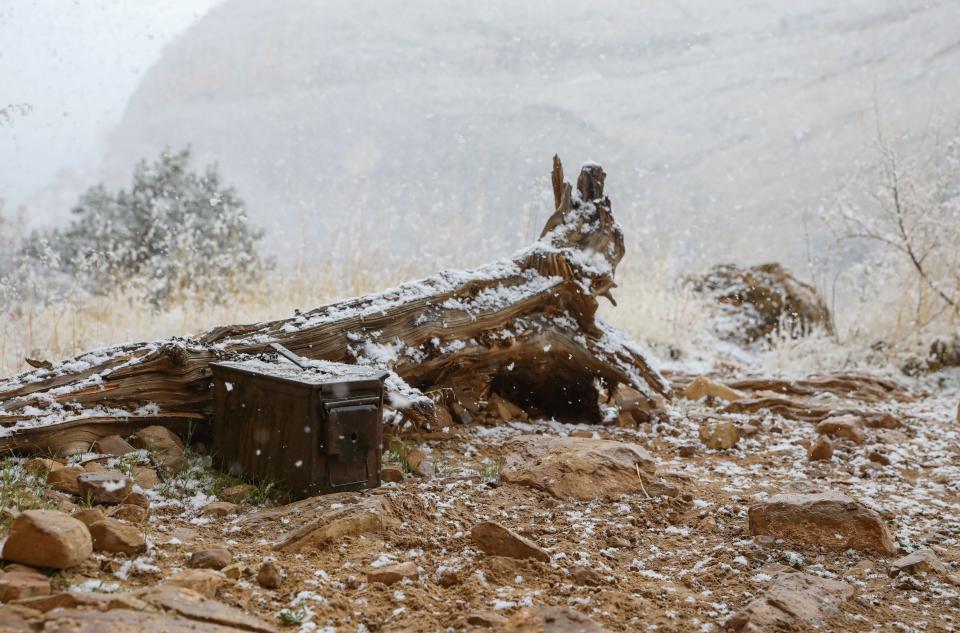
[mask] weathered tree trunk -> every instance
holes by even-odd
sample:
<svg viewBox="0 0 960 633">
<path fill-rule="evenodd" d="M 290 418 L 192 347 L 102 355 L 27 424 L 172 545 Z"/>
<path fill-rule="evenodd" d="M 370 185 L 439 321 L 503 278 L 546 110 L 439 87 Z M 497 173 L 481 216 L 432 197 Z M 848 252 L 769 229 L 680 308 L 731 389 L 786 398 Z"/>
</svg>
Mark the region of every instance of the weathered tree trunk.
<svg viewBox="0 0 960 633">
<path fill-rule="evenodd" d="M 274 322 L 218 327 L 196 338 L 179 338 L 99 350 L 0 382 L 0 450 L 65 452 L 83 450 L 98 437 L 157 423 L 181 429 L 191 425 L 203 427 L 211 409 L 210 361 L 263 352 L 267 343 L 278 342 L 307 358 L 381 366 L 392 372 L 387 382 L 391 405 L 415 421 L 432 422 L 442 406 L 450 406 L 463 418 L 484 415 L 486 400 L 496 393 L 539 415 L 601 421 L 601 398 L 623 384 L 650 401 L 670 394 L 670 385 L 648 363 L 639 347 L 597 317 L 598 297 L 611 298 L 615 270 L 624 253 L 623 236 L 610 211 L 610 200 L 603 195 L 605 173 L 598 165 L 586 165 L 580 173 L 576 191 L 564 181 L 561 163 L 555 156 L 553 174 L 556 208 L 537 242 L 509 258 L 470 271 L 451 270 L 379 293 L 339 302 Z"/>
</svg>

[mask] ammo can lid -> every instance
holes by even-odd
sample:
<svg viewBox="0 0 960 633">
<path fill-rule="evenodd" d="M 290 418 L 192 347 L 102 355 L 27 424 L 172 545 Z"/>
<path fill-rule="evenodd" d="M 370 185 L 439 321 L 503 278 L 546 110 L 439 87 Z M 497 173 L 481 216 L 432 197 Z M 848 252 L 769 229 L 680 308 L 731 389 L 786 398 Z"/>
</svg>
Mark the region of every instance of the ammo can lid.
<svg viewBox="0 0 960 633">
<path fill-rule="evenodd" d="M 303 359 L 303 362 L 309 365 L 309 369 L 302 369 L 286 361 L 269 362 L 258 359 L 250 359 L 241 361 L 225 361 L 210 363 L 211 367 L 220 367 L 239 371 L 250 374 L 313 385 L 358 381 L 383 381 L 390 373 L 379 368 L 320 360 Z"/>
</svg>

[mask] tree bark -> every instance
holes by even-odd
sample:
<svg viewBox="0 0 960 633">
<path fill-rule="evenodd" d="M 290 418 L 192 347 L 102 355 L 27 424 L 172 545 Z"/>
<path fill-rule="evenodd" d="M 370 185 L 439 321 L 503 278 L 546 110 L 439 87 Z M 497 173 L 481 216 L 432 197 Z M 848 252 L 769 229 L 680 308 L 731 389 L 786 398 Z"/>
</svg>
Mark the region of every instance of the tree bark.
<svg viewBox="0 0 960 633">
<path fill-rule="evenodd" d="M 388 370 L 389 405 L 419 424 L 436 421 L 439 407 L 449 407 L 462 419 L 485 418 L 487 399 L 497 393 L 535 414 L 599 422 L 612 416 L 604 404 L 621 384 L 637 391 L 648 403 L 671 395 L 670 385 L 648 362 L 640 348 L 596 316 L 599 296 L 611 299 L 616 267 L 624 255 L 623 233 L 612 217 L 609 199 L 603 193 L 605 174 L 599 165 L 586 165 L 581 171 L 576 192 L 565 180 L 559 159 L 554 157 L 553 180 L 556 208 L 536 242 L 510 258 L 467 271 L 452 270 L 381 292 L 339 302 L 273 322 L 217 327 L 195 338 L 180 338 L 102 349 L 0 381 L 0 449 L 28 452 L 73 452 L 85 450 L 97 437 L 158 423 L 177 429 L 204 428 L 212 406 L 209 362 L 263 353 L 267 344 L 276 341 L 307 358 L 378 366 Z"/>
</svg>

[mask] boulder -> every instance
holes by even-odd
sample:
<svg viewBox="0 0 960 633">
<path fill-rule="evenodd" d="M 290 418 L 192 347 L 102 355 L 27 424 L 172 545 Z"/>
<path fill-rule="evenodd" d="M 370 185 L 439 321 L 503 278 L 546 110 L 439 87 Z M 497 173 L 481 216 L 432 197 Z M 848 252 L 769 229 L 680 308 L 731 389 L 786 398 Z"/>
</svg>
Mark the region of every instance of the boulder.
<svg viewBox="0 0 960 633">
<path fill-rule="evenodd" d="M 123 456 L 136 450 L 131 444 L 118 435 L 110 435 L 99 439 L 93 445 L 92 450 L 97 453 L 114 456 Z"/>
<path fill-rule="evenodd" d="M 77 479 L 80 497 L 98 504 L 114 504 L 121 503 L 132 490 L 132 482 L 126 475 L 118 471 L 109 471 L 105 472 L 90 472 L 80 475 Z"/>
<path fill-rule="evenodd" d="M 225 577 L 217 572 L 210 569 L 189 569 L 178 573 L 166 579 L 164 584 L 193 590 L 207 598 L 213 598 L 218 590 L 225 583 Z"/>
<path fill-rule="evenodd" d="M 723 450 L 731 448 L 739 442 L 740 438 L 740 431 L 736 424 L 728 420 L 709 420 L 701 423 L 699 430 L 699 436 L 702 442 L 709 448 L 717 450 Z"/>
<path fill-rule="evenodd" d="M 703 276 L 690 280 L 693 289 L 703 294 L 713 305 L 716 318 L 714 329 L 721 338 L 743 344 L 749 344 L 779 334 L 795 338 L 804 336 L 816 329 L 832 332 L 832 319 L 826 304 L 813 287 L 798 280 L 776 262 L 752 267 L 741 267 L 729 264 L 715 266 Z"/>
<path fill-rule="evenodd" d="M 212 548 L 192 553 L 188 563 L 190 568 L 221 570 L 232 562 L 232 554 L 228 550 L 221 548 Z"/>
<path fill-rule="evenodd" d="M 39 596 L 45 596 L 51 594 L 50 579 L 41 573 L 34 571 L 12 571 L 4 570 L 0 575 L 0 602 L 6 602 Z"/>
<path fill-rule="evenodd" d="M 690 400 L 700 400 L 708 397 L 719 400 L 729 401 L 733 401 L 745 398 L 744 394 L 721 383 L 712 381 L 704 376 L 699 376 L 690 383 L 679 395 L 683 398 Z"/>
<path fill-rule="evenodd" d="M 89 530 L 83 523 L 61 512 L 52 510 L 29 510 L 23 512 L 14 520 L 7 538 L 3 545 L 3 559 L 12 561 L 35 567 L 63 569 L 78 565 L 86 560 L 92 554 L 93 546 Z"/>
<path fill-rule="evenodd" d="M 538 606 L 523 609 L 512 617 L 499 629 L 500 633 L 604 633 L 608 630 L 581 613 L 567 607 L 547 606 Z"/>
<path fill-rule="evenodd" d="M 832 441 L 826 435 L 819 435 L 811 444 L 808 450 L 808 459 L 811 461 L 828 461 L 832 459 L 834 449 Z"/>
<path fill-rule="evenodd" d="M 889 530 L 877 512 L 840 492 L 829 491 L 816 494 L 781 494 L 750 506 L 748 516 L 750 533 L 755 536 L 766 535 L 793 543 L 805 543 L 842 551 L 849 548 L 891 554 L 896 552 Z"/>
<path fill-rule="evenodd" d="M 625 494 L 676 495 L 676 489 L 656 478 L 656 464 L 651 455 L 640 445 L 609 440 L 541 435 L 524 435 L 516 438 L 504 446 L 506 456 L 500 473 L 502 481 L 543 490 L 560 499 L 591 500 L 597 498 L 616 498 Z"/>
<path fill-rule="evenodd" d="M 234 515 L 238 512 L 238 507 L 232 503 L 224 501 L 216 501 L 208 504 L 202 508 L 200 515 L 213 518 L 223 518 Z"/>
<path fill-rule="evenodd" d="M 367 581 L 371 583 L 378 582 L 388 585 L 398 582 L 406 578 L 413 580 L 417 579 L 419 575 L 416 564 L 411 561 L 405 562 L 372 569 L 366 572 Z"/>
<path fill-rule="evenodd" d="M 757 631 L 792 630 L 799 625 L 807 627 L 821 627 L 828 616 L 838 611 L 841 605 L 855 595 L 854 587 L 844 582 L 826 579 L 804 573 L 778 574 L 765 594 L 749 603 L 726 622 L 726 628 L 736 631 Z"/>
<path fill-rule="evenodd" d="M 82 467 L 78 466 L 66 466 L 52 471 L 47 476 L 47 481 L 55 490 L 73 495 L 79 495 L 78 477 L 86 473 Z"/>
<path fill-rule="evenodd" d="M 93 543 L 93 550 L 100 552 L 133 555 L 143 553 L 147 550 L 145 539 L 140 529 L 135 526 L 110 518 L 106 518 L 93 524 L 89 528 Z"/>
<path fill-rule="evenodd" d="M 225 488 L 219 494 L 220 499 L 226 502 L 234 504 L 241 504 L 258 489 L 252 484 L 239 484 Z"/>
<path fill-rule="evenodd" d="M 271 561 L 265 561 L 261 566 L 257 574 L 257 581 L 260 586 L 267 589 L 276 589 L 280 587 L 282 580 L 279 568 Z"/>
<path fill-rule="evenodd" d="M 549 554 L 533 542 L 494 522 L 483 522 L 474 526 L 471 530 L 471 539 L 479 548 L 487 554 L 519 559 L 531 558 L 545 562 L 550 560 Z"/>
<path fill-rule="evenodd" d="M 826 418 L 817 424 L 816 428 L 816 432 L 820 434 L 836 437 L 843 437 L 851 440 L 858 444 L 864 443 L 865 435 L 865 431 L 861 419 L 857 416 L 848 414 Z"/>
</svg>

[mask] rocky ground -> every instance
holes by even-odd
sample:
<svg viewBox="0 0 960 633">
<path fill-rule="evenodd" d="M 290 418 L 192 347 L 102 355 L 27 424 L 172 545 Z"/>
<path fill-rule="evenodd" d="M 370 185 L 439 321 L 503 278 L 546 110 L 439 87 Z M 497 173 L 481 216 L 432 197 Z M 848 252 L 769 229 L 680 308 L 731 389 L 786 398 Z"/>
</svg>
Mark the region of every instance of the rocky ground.
<svg viewBox="0 0 960 633">
<path fill-rule="evenodd" d="M 960 436 L 956 401 L 866 376 L 835 376 L 789 381 L 700 378 L 677 374 L 670 377 L 683 395 L 652 414 L 622 415 L 610 425 L 596 426 L 530 419 L 506 402 L 492 402 L 485 423 L 451 423 L 443 429 L 405 429 L 391 438 L 382 488 L 360 493 L 342 493 L 284 504 L 270 487 L 245 485 L 212 470 L 201 446 L 185 448 L 180 440 L 157 426 L 130 438 L 111 437 L 70 460 L 10 458 L 3 462 L 2 497 L 6 537 L 0 581 L 0 631 L 506 630 L 511 631 L 760 630 L 955 631 L 960 603 Z"/>
</svg>

